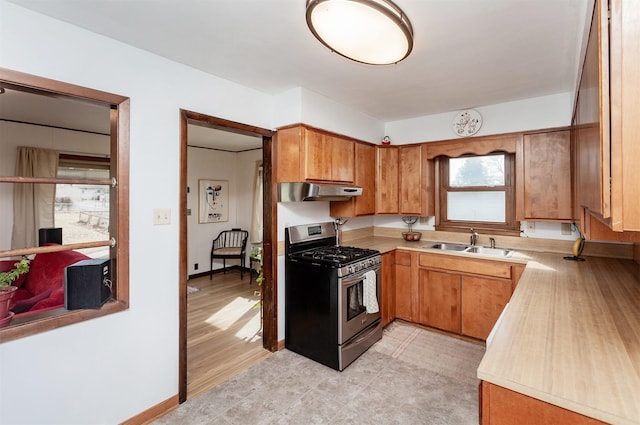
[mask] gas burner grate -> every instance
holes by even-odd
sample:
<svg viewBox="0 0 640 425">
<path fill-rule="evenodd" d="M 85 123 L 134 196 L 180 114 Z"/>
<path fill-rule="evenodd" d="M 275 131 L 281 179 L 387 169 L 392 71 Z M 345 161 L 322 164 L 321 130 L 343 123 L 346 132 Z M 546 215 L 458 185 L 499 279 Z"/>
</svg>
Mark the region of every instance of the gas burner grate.
<svg viewBox="0 0 640 425">
<path fill-rule="evenodd" d="M 291 257 L 306 260 L 314 260 L 329 264 L 342 265 L 361 260 L 379 254 L 379 252 L 374 250 L 362 248 L 343 246 L 338 247 L 334 246 L 329 247 L 319 247 L 300 252 L 291 256 Z"/>
</svg>

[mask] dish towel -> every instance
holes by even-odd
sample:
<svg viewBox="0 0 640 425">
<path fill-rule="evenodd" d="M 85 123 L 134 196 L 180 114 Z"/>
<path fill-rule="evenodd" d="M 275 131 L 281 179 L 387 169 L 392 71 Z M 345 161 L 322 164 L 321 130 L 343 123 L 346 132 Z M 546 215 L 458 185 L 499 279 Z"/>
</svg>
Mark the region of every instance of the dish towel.
<svg viewBox="0 0 640 425">
<path fill-rule="evenodd" d="M 363 291 L 363 303 L 366 309 L 366 313 L 377 313 L 379 310 L 377 295 L 376 275 L 375 271 L 369 271 L 364 274 Z"/>
</svg>

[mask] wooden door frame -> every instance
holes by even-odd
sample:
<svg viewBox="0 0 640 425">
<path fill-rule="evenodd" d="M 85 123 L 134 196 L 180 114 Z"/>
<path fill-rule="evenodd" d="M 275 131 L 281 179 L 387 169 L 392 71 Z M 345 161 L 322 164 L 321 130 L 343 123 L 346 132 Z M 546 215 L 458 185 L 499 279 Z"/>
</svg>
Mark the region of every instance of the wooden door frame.
<svg viewBox="0 0 640 425">
<path fill-rule="evenodd" d="M 272 162 L 273 157 L 272 140 L 274 131 L 186 110 L 180 109 L 180 164 L 179 245 L 179 388 L 179 402 L 182 403 L 187 400 L 187 291 L 188 269 L 187 196 L 187 170 L 188 124 L 194 124 L 220 130 L 251 136 L 262 137 L 263 143 L 264 192 L 263 199 L 264 206 L 263 219 L 264 234 L 263 249 L 263 273 L 264 279 L 262 283 L 263 335 L 263 347 L 271 352 L 278 350 L 277 331 L 277 289 L 273 278 L 277 269 L 276 256 L 272 255 L 273 243 L 277 238 L 273 197 L 274 180 Z"/>
</svg>

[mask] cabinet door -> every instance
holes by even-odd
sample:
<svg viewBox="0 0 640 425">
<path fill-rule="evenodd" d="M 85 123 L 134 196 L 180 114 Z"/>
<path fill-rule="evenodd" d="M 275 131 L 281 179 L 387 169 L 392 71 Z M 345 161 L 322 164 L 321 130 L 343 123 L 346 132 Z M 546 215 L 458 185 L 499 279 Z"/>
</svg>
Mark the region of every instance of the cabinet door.
<svg viewBox="0 0 640 425">
<path fill-rule="evenodd" d="M 398 214 L 399 208 L 399 183 L 398 164 L 399 156 L 397 147 L 377 147 L 376 178 L 376 200 L 375 205 L 377 214 Z"/>
<path fill-rule="evenodd" d="M 462 303 L 461 334 L 480 339 L 486 340 L 501 313 L 511 297 L 513 285 L 511 280 L 504 280 L 466 276 L 462 275 Z"/>
<path fill-rule="evenodd" d="M 331 175 L 330 180 L 340 182 L 353 183 L 355 174 L 354 169 L 354 142 L 350 140 L 346 140 L 335 136 L 329 138 L 330 143 L 331 167 Z"/>
<path fill-rule="evenodd" d="M 376 156 L 376 152 L 375 145 L 356 143 L 355 150 L 356 153 L 354 162 L 355 164 L 356 175 L 355 179 L 356 185 L 363 188 L 363 194 L 359 197 L 355 197 L 355 216 L 375 214 L 375 200 L 376 192 L 375 188 Z"/>
<path fill-rule="evenodd" d="M 331 180 L 332 174 L 332 140 L 331 136 L 310 130 L 304 128 L 303 132 L 304 136 L 302 142 L 302 175 L 305 180 L 312 180 L 327 181 Z"/>
<path fill-rule="evenodd" d="M 399 214 L 415 215 L 419 216 L 423 215 L 422 206 L 423 173 L 422 172 L 422 147 L 419 145 L 415 146 L 401 146 L 399 149 L 399 157 L 398 162 L 400 194 L 399 201 Z"/>
<path fill-rule="evenodd" d="M 456 274 L 439 272 L 427 269 L 419 269 L 419 323 L 444 330 L 460 334 L 460 275 Z"/>
<path fill-rule="evenodd" d="M 596 0 L 594 9 L 576 105 L 574 122 L 576 150 L 577 207 L 584 207 L 614 231 L 640 231 L 640 199 L 637 195 L 640 178 L 638 133 L 640 135 L 640 122 L 637 118 L 640 113 L 640 102 L 635 94 L 640 86 L 640 73 L 637 65 L 640 61 L 640 21 L 637 17 L 637 7 L 633 0 Z"/>
<path fill-rule="evenodd" d="M 413 290 L 411 253 L 404 251 L 396 251 L 395 256 L 395 314 L 397 318 L 409 321 L 413 321 Z"/>
<path fill-rule="evenodd" d="M 352 217 L 366 215 L 371 215 L 375 213 L 375 182 L 376 160 L 376 150 L 375 145 L 363 143 L 355 143 L 355 157 L 354 164 L 355 172 L 354 185 L 363 188 L 362 195 L 346 201 L 330 202 L 330 215 L 333 217 Z"/>
<path fill-rule="evenodd" d="M 610 161 L 611 149 L 609 107 L 609 40 L 607 2 L 598 0 L 595 5 L 585 56 L 576 105 L 575 124 L 577 159 L 577 206 L 586 208 L 604 218 L 611 217 L 611 201 L 610 182 L 611 174 Z"/>
<path fill-rule="evenodd" d="M 550 132 L 525 135 L 523 148 L 524 164 L 524 219 L 572 220 L 572 210 L 570 130 Z"/>
<path fill-rule="evenodd" d="M 277 182 L 296 182 L 301 180 L 300 172 L 302 168 L 300 162 L 301 155 L 300 148 L 304 130 L 300 126 L 281 129 L 276 133 L 274 146 L 275 150 L 275 157 L 276 163 L 274 167 Z"/>
<path fill-rule="evenodd" d="M 390 252 L 382 255 L 381 263 L 381 293 L 381 302 L 381 317 L 383 327 L 387 325 L 395 319 L 395 267 L 394 252 Z"/>
<path fill-rule="evenodd" d="M 338 182 L 353 183 L 354 179 L 354 143 L 353 141 L 307 129 L 305 129 L 304 134 L 302 152 L 302 175 L 305 180 L 322 181 L 333 181 Z"/>
</svg>

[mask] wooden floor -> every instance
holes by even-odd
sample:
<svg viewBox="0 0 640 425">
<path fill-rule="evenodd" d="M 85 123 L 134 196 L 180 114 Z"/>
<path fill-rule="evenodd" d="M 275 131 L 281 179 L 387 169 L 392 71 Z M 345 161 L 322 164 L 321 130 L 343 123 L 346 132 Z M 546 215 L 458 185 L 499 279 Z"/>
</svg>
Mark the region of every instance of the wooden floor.
<svg viewBox="0 0 640 425">
<path fill-rule="evenodd" d="M 249 273 L 244 273 L 244 280 L 240 280 L 239 269 L 229 271 L 225 274 L 217 273 L 213 275 L 213 280 L 204 277 L 188 280 L 188 286 L 200 289 L 187 295 L 188 313 L 187 336 L 187 398 L 191 399 L 236 375 L 270 355 L 270 352 L 262 348 L 262 332 L 260 320 L 259 295 L 255 292 L 259 287 Z"/>
</svg>

